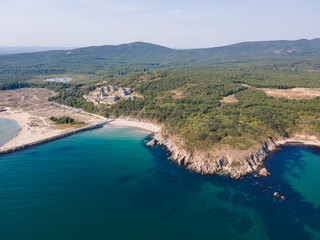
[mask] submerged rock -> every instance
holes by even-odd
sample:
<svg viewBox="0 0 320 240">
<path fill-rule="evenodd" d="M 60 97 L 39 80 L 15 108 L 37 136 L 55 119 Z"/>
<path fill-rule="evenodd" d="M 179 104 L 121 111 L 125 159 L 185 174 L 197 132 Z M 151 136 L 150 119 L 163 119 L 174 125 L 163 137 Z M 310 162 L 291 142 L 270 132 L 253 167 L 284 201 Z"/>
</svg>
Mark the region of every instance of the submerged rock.
<svg viewBox="0 0 320 240">
<path fill-rule="evenodd" d="M 277 192 L 274 192 L 274 197 L 275 197 L 280 201 L 278 202 L 282 202 L 287 198 L 285 196 L 281 195 Z"/>
<path fill-rule="evenodd" d="M 153 139 L 145 143 L 146 146 L 151 147 L 155 147 L 157 144 L 158 143 L 156 139 Z"/>
</svg>

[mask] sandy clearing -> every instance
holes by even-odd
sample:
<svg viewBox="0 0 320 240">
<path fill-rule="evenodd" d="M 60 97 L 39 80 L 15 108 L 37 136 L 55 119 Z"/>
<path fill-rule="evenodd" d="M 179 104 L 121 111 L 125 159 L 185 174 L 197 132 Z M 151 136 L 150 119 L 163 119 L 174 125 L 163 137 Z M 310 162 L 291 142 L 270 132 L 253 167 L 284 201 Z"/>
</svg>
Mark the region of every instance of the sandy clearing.
<svg viewBox="0 0 320 240">
<path fill-rule="evenodd" d="M 220 100 L 221 103 L 234 103 L 239 101 L 239 100 L 235 98 L 234 94 L 232 95 L 227 96 Z"/>
<path fill-rule="evenodd" d="M 184 97 L 184 95 L 182 91 L 174 90 L 171 91 L 172 95 L 172 97 L 171 95 L 172 99 L 180 99 Z"/>
<path fill-rule="evenodd" d="M 265 88 L 261 88 L 259 89 L 263 91 L 268 95 L 266 96 L 270 96 L 279 98 L 294 99 L 298 100 L 305 99 L 309 100 L 316 97 L 320 96 L 320 88 L 302 88 L 282 89 L 275 89 Z"/>
</svg>

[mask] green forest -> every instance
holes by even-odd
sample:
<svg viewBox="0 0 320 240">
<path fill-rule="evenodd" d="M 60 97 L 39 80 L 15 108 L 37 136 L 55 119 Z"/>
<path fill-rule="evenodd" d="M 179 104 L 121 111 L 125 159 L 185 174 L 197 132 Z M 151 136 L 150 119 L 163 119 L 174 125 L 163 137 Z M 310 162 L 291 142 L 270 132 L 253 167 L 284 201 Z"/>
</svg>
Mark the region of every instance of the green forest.
<svg viewBox="0 0 320 240">
<path fill-rule="evenodd" d="M 145 97 L 134 101 L 120 101 L 112 106 L 106 105 L 95 106 L 91 103 L 85 102 L 81 96 L 86 92 L 76 88 L 68 91 L 61 90 L 59 95 L 49 99 L 68 105 L 85 109 L 109 117 L 131 116 L 136 118 L 153 120 L 155 122 L 164 124 L 169 134 L 177 134 L 184 139 L 186 148 L 191 151 L 196 148 L 206 149 L 218 143 L 224 143 L 240 149 L 246 149 L 257 141 L 271 137 L 289 137 L 292 132 L 308 129 L 314 134 L 320 134 L 320 97 L 309 100 L 290 100 L 282 98 L 267 97 L 264 92 L 254 87 L 249 88 L 242 85 L 242 83 L 258 86 L 284 88 L 288 88 L 296 86 L 305 87 L 318 86 L 320 73 L 311 74 L 307 81 L 302 81 L 310 74 L 294 73 L 280 73 L 276 74 L 258 73 L 226 72 L 170 71 L 136 74 L 123 79 L 115 80 L 109 80 L 111 84 L 119 85 L 133 88 L 138 93 Z M 238 102 L 232 103 L 220 103 L 222 97 L 234 94 Z M 181 96 L 175 99 L 173 92 L 179 92 Z M 276 85 L 274 79 L 280 79 Z M 285 80 L 290 78 L 290 82 Z"/>
<path fill-rule="evenodd" d="M 297 87 L 320 88 L 320 40 L 288 42 L 271 42 L 233 45 L 220 48 L 196 50 L 174 50 L 154 45 L 140 43 L 131 45 L 97 47 L 74 50 L 69 55 L 64 51 L 54 51 L 43 53 L 0 56 L 0 90 L 27 87 L 44 87 L 56 90 L 58 94 L 48 100 L 53 101 L 111 118 L 123 116 L 129 116 L 141 119 L 147 119 L 164 125 L 167 134 L 173 134 L 183 138 L 187 150 L 201 149 L 205 150 L 217 144 L 227 144 L 234 148 L 246 149 L 261 140 L 273 137 L 289 137 L 296 132 L 305 132 L 320 136 L 320 96 L 309 100 L 291 100 L 280 98 L 268 97 L 260 88 L 288 89 Z M 87 101 L 82 97 L 97 88 L 96 83 L 107 80 L 107 84 L 131 88 L 142 97 L 132 101 L 121 100 L 112 105 L 103 104 L 97 105 Z M 74 80 L 68 83 L 51 83 L 40 81 L 43 76 L 59 76 L 65 74 L 81 74 L 84 79 L 88 76 L 88 82 Z M 232 103 L 225 103 L 221 101 L 225 96 L 234 95 L 237 101 Z M 285 54 L 274 55 L 273 50 L 281 48 Z M 290 55 L 285 49 L 297 49 Z M 85 89 L 80 87 L 86 85 Z"/>
</svg>

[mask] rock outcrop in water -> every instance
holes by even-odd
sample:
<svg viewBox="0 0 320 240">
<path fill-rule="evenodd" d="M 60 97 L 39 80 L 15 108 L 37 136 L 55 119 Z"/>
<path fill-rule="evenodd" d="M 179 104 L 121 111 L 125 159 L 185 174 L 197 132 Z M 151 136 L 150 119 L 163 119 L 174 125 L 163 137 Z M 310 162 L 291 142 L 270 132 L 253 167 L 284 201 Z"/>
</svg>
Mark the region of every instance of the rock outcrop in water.
<svg viewBox="0 0 320 240">
<path fill-rule="evenodd" d="M 183 147 L 183 141 L 174 136 L 169 136 L 165 137 L 160 133 L 156 133 L 151 141 L 145 145 L 154 147 L 157 144 L 164 146 L 171 154 L 170 159 L 176 162 L 180 165 L 184 165 L 188 169 L 204 175 L 209 174 L 221 173 L 229 176 L 233 178 L 238 178 L 246 174 L 256 171 L 261 167 L 263 160 L 267 157 L 270 152 L 276 148 L 277 144 L 270 138 L 266 141 L 264 141 L 258 146 L 253 147 L 247 150 L 240 150 L 232 149 L 227 146 L 209 151 L 204 152 L 202 151 L 196 151 L 192 153 L 186 151 Z"/>
<path fill-rule="evenodd" d="M 264 177 L 271 175 L 266 169 L 267 168 L 263 168 L 259 171 L 259 175 L 262 176 L 266 176 Z"/>
<path fill-rule="evenodd" d="M 157 144 L 158 143 L 156 139 L 153 138 L 153 139 L 145 143 L 146 146 L 151 147 L 155 147 Z"/>
</svg>

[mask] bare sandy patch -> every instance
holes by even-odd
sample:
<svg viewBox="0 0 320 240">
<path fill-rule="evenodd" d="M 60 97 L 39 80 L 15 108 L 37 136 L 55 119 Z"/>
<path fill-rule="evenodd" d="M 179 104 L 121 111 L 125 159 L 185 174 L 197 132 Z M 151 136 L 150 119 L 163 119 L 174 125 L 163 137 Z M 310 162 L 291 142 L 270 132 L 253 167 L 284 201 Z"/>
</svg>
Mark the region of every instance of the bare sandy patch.
<svg viewBox="0 0 320 240">
<path fill-rule="evenodd" d="M 307 100 L 320 96 L 320 88 L 302 88 L 282 89 L 277 89 L 263 88 L 259 88 L 263 91 L 269 96 L 280 98 L 293 99 L 299 100 L 303 99 L 307 99 Z"/>
<path fill-rule="evenodd" d="M 242 83 L 241 85 L 248 88 L 251 88 L 251 86 L 246 84 L 244 84 Z"/>
<path fill-rule="evenodd" d="M 227 96 L 220 100 L 221 103 L 234 103 L 239 101 L 239 100 L 235 98 L 234 94 L 232 95 Z"/>
<path fill-rule="evenodd" d="M 184 95 L 182 91 L 174 90 L 171 91 L 172 95 L 171 97 L 174 99 L 180 99 L 184 97 Z"/>
</svg>

